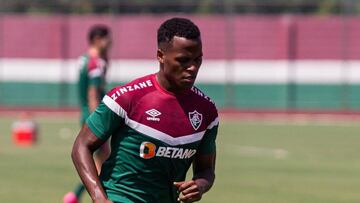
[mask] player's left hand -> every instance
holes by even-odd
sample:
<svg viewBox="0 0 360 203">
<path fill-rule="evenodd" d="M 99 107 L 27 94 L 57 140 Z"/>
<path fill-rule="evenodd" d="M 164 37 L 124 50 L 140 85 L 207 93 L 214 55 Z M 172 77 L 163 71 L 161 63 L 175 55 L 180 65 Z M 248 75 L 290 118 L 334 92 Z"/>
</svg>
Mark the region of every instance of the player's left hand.
<svg viewBox="0 0 360 203">
<path fill-rule="evenodd" d="M 204 192 L 204 191 L 202 188 L 200 183 L 195 180 L 188 180 L 190 181 L 174 182 L 174 185 L 177 187 L 180 194 L 178 198 L 178 201 L 186 203 L 190 203 L 193 202 L 198 201 L 201 199 Z"/>
</svg>

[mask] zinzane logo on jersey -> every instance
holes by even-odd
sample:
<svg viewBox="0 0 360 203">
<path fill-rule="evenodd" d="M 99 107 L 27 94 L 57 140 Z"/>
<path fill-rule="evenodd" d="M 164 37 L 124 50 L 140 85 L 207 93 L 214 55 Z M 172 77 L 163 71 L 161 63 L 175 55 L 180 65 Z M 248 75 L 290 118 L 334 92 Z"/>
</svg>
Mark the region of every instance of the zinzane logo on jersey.
<svg viewBox="0 0 360 203">
<path fill-rule="evenodd" d="M 199 129 L 199 128 L 201 125 L 203 117 L 202 114 L 198 113 L 196 110 L 192 112 L 189 112 L 189 116 L 190 122 L 192 126 L 195 130 Z"/>
<path fill-rule="evenodd" d="M 188 159 L 195 155 L 197 150 L 193 149 L 188 149 L 173 147 L 162 147 L 157 148 L 156 145 L 150 142 L 142 142 L 140 146 L 140 157 L 144 158 L 145 159 L 150 159 L 156 156 L 157 157 L 162 157 L 176 159 Z"/>
<path fill-rule="evenodd" d="M 111 95 L 112 99 L 115 100 L 120 96 L 128 92 L 130 92 L 142 89 L 153 86 L 151 80 L 147 80 L 147 81 L 136 83 L 138 84 L 134 84 L 121 87 L 117 90 Z"/>
</svg>

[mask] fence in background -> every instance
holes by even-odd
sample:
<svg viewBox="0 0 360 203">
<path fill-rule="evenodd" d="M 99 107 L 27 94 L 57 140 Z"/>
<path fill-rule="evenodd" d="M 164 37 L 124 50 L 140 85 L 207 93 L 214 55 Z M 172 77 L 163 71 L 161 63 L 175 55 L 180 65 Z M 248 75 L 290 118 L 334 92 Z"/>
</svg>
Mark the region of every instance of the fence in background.
<svg viewBox="0 0 360 203">
<path fill-rule="evenodd" d="M 311 109 L 356 110 L 360 108 L 360 18 L 347 16 L 300 16 L 220 15 L 210 16 L 184 16 L 190 18 L 201 28 L 204 45 L 204 59 L 203 70 L 200 74 L 198 85 L 216 101 L 220 107 L 268 109 Z M 156 70 L 156 30 L 163 20 L 171 16 L 142 15 L 108 16 L 46 16 L 4 15 L 0 18 L 0 106 L 41 106 L 64 107 L 77 106 L 76 72 L 76 58 L 87 49 L 86 34 L 90 26 L 97 23 L 105 24 L 111 27 L 114 40 L 111 52 L 112 65 L 109 78 L 111 85 L 123 83 L 134 77 Z"/>
<path fill-rule="evenodd" d="M 318 16 L 229 16 L 218 16 L 187 16 L 197 23 L 201 29 L 204 43 L 204 50 L 206 59 L 227 59 L 260 60 L 295 59 L 299 60 L 310 59 L 360 59 L 360 17 Z M 8 15 L 0 17 L 1 32 L 0 39 L 0 58 L 38 58 L 65 59 L 78 57 L 87 47 L 86 33 L 91 25 L 98 23 L 106 24 L 111 27 L 114 38 L 112 53 L 112 58 L 117 59 L 121 58 L 128 59 L 154 59 L 154 50 L 156 50 L 156 31 L 161 22 L 171 16 L 91 16 L 33 16 Z"/>
</svg>

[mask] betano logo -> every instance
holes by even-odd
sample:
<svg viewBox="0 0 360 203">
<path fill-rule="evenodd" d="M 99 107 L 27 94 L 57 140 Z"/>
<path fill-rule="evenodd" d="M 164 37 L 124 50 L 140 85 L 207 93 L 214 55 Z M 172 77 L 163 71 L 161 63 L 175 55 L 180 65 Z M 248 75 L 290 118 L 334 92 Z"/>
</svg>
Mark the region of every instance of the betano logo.
<svg viewBox="0 0 360 203">
<path fill-rule="evenodd" d="M 154 156 L 158 157 L 162 157 L 176 159 L 188 159 L 192 157 L 196 152 L 196 150 L 194 149 L 188 149 L 172 147 L 162 147 L 157 148 L 156 145 L 150 142 L 142 142 L 140 146 L 140 157 L 147 159 L 153 158 Z"/>
</svg>

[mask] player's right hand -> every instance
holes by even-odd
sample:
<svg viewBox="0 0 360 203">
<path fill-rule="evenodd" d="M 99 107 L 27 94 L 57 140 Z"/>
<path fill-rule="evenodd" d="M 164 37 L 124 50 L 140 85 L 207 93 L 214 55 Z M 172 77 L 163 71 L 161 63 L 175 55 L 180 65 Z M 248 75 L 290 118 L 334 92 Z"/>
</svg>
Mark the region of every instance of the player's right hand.
<svg viewBox="0 0 360 203">
<path fill-rule="evenodd" d="M 178 189 L 178 190 L 180 193 L 178 200 L 179 201 L 185 203 L 190 203 L 198 201 L 202 198 L 203 191 L 200 186 L 196 181 L 192 180 L 188 181 L 178 182 L 176 182 L 174 184 Z"/>
</svg>

